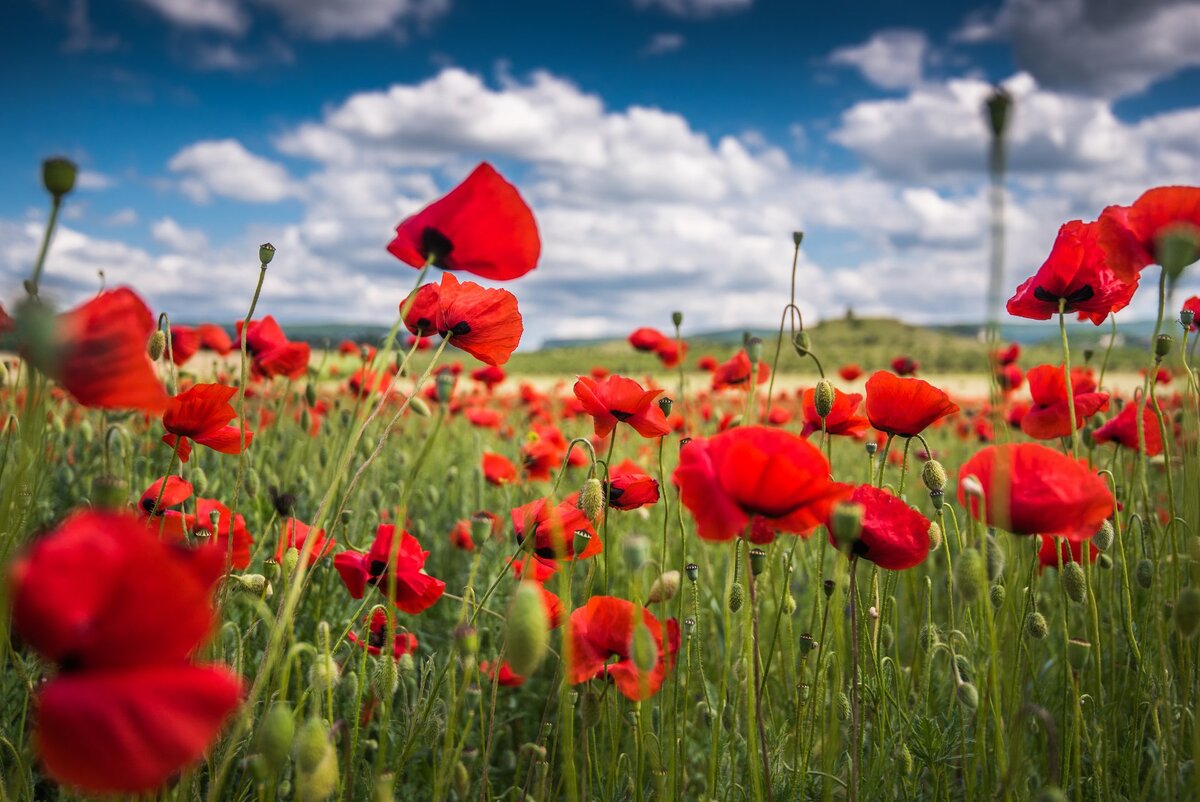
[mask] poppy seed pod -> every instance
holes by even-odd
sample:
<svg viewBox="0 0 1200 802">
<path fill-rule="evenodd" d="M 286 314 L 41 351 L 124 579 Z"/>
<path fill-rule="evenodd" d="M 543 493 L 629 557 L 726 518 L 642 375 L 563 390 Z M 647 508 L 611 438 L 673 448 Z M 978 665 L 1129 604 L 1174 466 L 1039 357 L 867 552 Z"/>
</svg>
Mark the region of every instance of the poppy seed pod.
<svg viewBox="0 0 1200 802">
<path fill-rule="evenodd" d="M 682 311 L 673 311 L 671 317 L 674 326 L 678 327 L 682 324 L 684 317 Z"/>
<path fill-rule="evenodd" d="M 689 580 L 694 583 L 698 580 L 698 565 L 694 563 L 689 563 L 685 565 L 685 572 Z"/>
<path fill-rule="evenodd" d="M 652 603 L 656 603 L 673 599 L 680 587 L 680 573 L 674 570 L 665 572 L 655 579 L 647 596 L 647 600 Z"/>
<path fill-rule="evenodd" d="M 1011 93 L 1002 86 L 996 86 L 985 101 L 985 105 L 989 127 L 994 137 L 998 139 L 1004 136 L 1010 120 L 1013 101 Z"/>
<path fill-rule="evenodd" d="M 1025 633 L 1027 637 L 1038 640 L 1042 640 L 1047 636 L 1049 631 L 1047 620 L 1041 612 L 1034 611 L 1026 618 L 1025 625 Z"/>
<path fill-rule="evenodd" d="M 751 363 L 756 364 L 762 362 L 764 347 L 762 339 L 757 337 L 750 337 L 746 343 L 746 353 Z"/>
<path fill-rule="evenodd" d="M 873 457 L 877 453 L 878 449 L 878 444 L 873 441 L 868 441 L 865 445 L 865 449 L 869 457 Z"/>
<path fill-rule="evenodd" d="M 75 185 L 78 169 L 75 163 L 68 159 L 61 157 L 55 157 L 44 160 L 42 164 L 42 176 L 44 188 L 56 199 L 60 199 L 71 192 Z"/>
<path fill-rule="evenodd" d="M 1193 324 L 1195 320 L 1195 311 L 1189 308 L 1185 308 L 1180 311 L 1179 318 L 1180 324 L 1185 328 L 1190 328 Z"/>
<path fill-rule="evenodd" d="M 833 579 L 827 579 L 823 581 L 822 586 L 823 591 L 826 598 L 830 598 L 835 590 L 836 585 Z"/>
<path fill-rule="evenodd" d="M 574 533 L 572 543 L 573 553 L 576 555 L 582 555 L 586 553 L 591 541 L 591 536 L 586 530 L 578 530 Z M 527 541 L 531 549 L 536 545 L 536 541 L 532 538 Z"/>
<path fill-rule="evenodd" d="M 814 395 L 814 406 L 818 416 L 821 418 L 827 418 L 832 411 L 835 401 L 835 392 L 832 383 L 823 378 L 816 384 Z"/>
<path fill-rule="evenodd" d="M 817 642 L 811 634 L 807 633 L 802 633 L 798 639 L 801 655 L 805 656 L 812 652 L 817 647 Z"/>
<path fill-rule="evenodd" d="M 1102 552 L 1107 550 L 1112 546 L 1115 536 L 1115 531 L 1111 520 L 1106 519 L 1092 539 L 1093 545 Z"/>
<path fill-rule="evenodd" d="M 766 551 L 756 548 L 749 551 L 749 562 L 751 571 L 754 576 L 760 575 L 766 567 Z"/>
<path fill-rule="evenodd" d="M 979 599 L 984 591 L 987 580 L 983 556 L 977 549 L 967 548 L 959 555 L 955 568 L 955 585 L 963 599 L 969 603 L 973 603 Z"/>
<path fill-rule="evenodd" d="M 1175 339 L 1171 335 L 1161 334 L 1156 338 L 1155 345 L 1155 355 L 1157 360 L 1161 360 L 1168 356 L 1172 348 Z"/>
<path fill-rule="evenodd" d="M 1184 588 L 1176 602 L 1174 610 L 1174 622 L 1179 633 L 1186 638 L 1194 636 L 1200 627 L 1200 589 L 1193 587 Z"/>
<path fill-rule="evenodd" d="M 260 263 L 264 266 L 268 265 L 273 260 L 276 250 L 274 246 L 270 243 L 265 243 L 260 245 L 259 254 Z"/>
<path fill-rule="evenodd" d="M 446 403 L 452 398 L 455 385 L 456 378 L 452 372 L 448 371 L 442 371 L 437 374 L 435 380 L 436 391 L 439 402 Z"/>
<path fill-rule="evenodd" d="M 291 751 L 295 732 L 295 724 L 292 710 L 286 702 L 277 702 L 271 706 L 263 717 L 255 735 L 255 750 L 263 759 L 273 773 L 281 769 Z"/>
<path fill-rule="evenodd" d="M 745 596 L 745 592 L 741 582 L 735 582 L 732 586 L 728 598 L 728 609 L 733 613 L 738 613 L 744 604 Z"/>
<path fill-rule="evenodd" d="M 479 642 L 478 630 L 469 624 L 465 623 L 458 626 L 454 631 L 455 640 L 459 649 L 463 654 L 470 655 L 474 655 L 478 652 Z"/>
<path fill-rule="evenodd" d="M 540 586 L 529 580 L 520 583 L 512 601 L 506 621 L 505 632 L 507 659 L 513 671 L 524 676 L 532 674 L 544 659 L 549 643 L 549 622 Z"/>
<path fill-rule="evenodd" d="M 156 329 L 150 336 L 147 342 L 147 353 L 152 361 L 157 361 L 162 357 L 166 347 L 166 334 L 160 329 Z"/>
<path fill-rule="evenodd" d="M 943 466 L 937 460 L 931 459 L 924 464 L 921 475 L 923 483 L 932 492 L 943 492 L 947 482 L 947 476 Z"/>
<path fill-rule="evenodd" d="M 663 414 L 664 417 L 669 417 L 673 407 L 673 399 L 663 396 L 658 399 L 657 403 L 659 408 Z"/>
<path fill-rule="evenodd" d="M 646 673 L 653 670 L 658 660 L 658 645 L 653 634 L 640 616 L 637 616 L 638 622 L 634 629 L 630 649 L 630 656 L 635 667 L 641 672 Z"/>
<path fill-rule="evenodd" d="M 799 247 L 802 243 L 804 235 L 804 232 L 798 230 L 793 232 L 793 241 L 795 246 Z"/>
<path fill-rule="evenodd" d="M 1086 595 L 1086 579 L 1082 568 L 1077 562 L 1067 562 L 1062 566 L 1061 582 L 1067 596 L 1075 603 L 1082 603 Z"/>
<path fill-rule="evenodd" d="M 589 521 L 596 522 L 604 508 L 604 487 L 599 479 L 593 477 L 586 480 L 581 489 L 578 498 L 578 509 L 584 513 Z"/>
</svg>

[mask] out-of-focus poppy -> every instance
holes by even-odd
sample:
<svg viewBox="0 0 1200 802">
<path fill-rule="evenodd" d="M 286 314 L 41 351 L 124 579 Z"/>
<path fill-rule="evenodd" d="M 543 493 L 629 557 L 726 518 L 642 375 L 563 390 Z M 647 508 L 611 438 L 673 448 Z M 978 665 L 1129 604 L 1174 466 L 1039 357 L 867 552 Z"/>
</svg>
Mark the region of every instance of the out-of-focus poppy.
<svg viewBox="0 0 1200 802">
<path fill-rule="evenodd" d="M 222 453 L 239 454 L 242 450 L 241 431 L 239 427 L 228 425 L 237 415 L 229 400 L 238 392 L 235 388 L 217 384 L 197 384 L 169 400 L 162 419 L 164 428 L 168 433 L 162 437 L 163 442 L 171 446 L 178 444 L 178 453 L 182 462 L 188 462 L 191 451 L 191 441 Z M 253 432 L 246 430 L 245 445 L 250 446 L 253 436 Z"/>
<path fill-rule="evenodd" d="M 861 376 L 863 372 L 862 368 L 857 363 L 851 363 L 841 366 L 838 370 L 839 376 L 845 381 L 853 381 Z"/>
<path fill-rule="evenodd" d="M 311 567 L 321 558 L 331 553 L 336 543 L 336 539 L 327 538 L 325 529 L 312 530 L 309 525 L 293 517 L 288 517 L 283 522 L 280 537 L 275 554 L 276 561 L 282 564 L 285 554 L 291 548 L 295 548 L 302 554 L 306 544 L 311 538 L 312 542 L 306 564 Z"/>
<path fill-rule="evenodd" d="M 252 368 L 254 375 L 267 378 L 282 376 L 293 379 L 301 377 L 307 369 L 311 354 L 311 348 L 307 343 L 290 341 L 273 317 L 269 315 L 259 320 L 251 321 L 246 330 L 246 350 L 252 357 Z M 237 321 L 237 334 L 239 341 L 242 336 L 243 322 Z"/>
<path fill-rule="evenodd" d="M 501 662 L 497 670 L 491 661 L 480 661 L 479 670 L 483 675 L 496 681 L 498 685 L 508 687 L 520 687 L 527 679 L 523 676 L 515 673 L 507 661 Z"/>
<path fill-rule="evenodd" d="M 929 520 L 895 495 L 869 485 L 857 485 L 848 501 L 862 506 L 861 534 L 851 547 L 852 553 L 870 561 L 882 568 L 893 570 L 905 570 L 921 563 L 930 551 Z M 836 545 L 832 532 L 832 526 L 827 523 L 830 528 L 830 542 Z"/>
<path fill-rule="evenodd" d="M 868 379 L 865 386 L 867 417 L 874 428 L 890 434 L 909 437 L 919 434 L 935 421 L 959 411 L 959 407 L 950 400 L 946 393 L 921 379 L 898 377 L 885 371 L 878 371 Z"/>
<path fill-rule="evenodd" d="M 211 546 L 227 557 L 231 566 L 238 569 L 244 569 L 249 566 L 253 539 L 247 529 L 244 515 L 234 512 L 216 499 L 198 498 L 196 516 L 187 516 L 188 527 L 194 530 L 209 533 Z"/>
<path fill-rule="evenodd" d="M 371 655 L 378 656 L 382 654 L 387 641 L 388 627 L 388 616 L 384 610 L 377 609 L 371 614 L 367 635 L 364 640 L 353 627 L 346 637 L 350 642 L 366 650 Z M 418 648 L 419 644 L 416 636 L 410 632 L 397 630 L 394 634 L 391 652 L 394 659 L 399 660 L 404 654 L 414 654 Z"/>
<path fill-rule="evenodd" d="M 631 346 L 636 350 L 644 352 L 654 352 L 667 338 L 659 331 L 653 328 L 645 327 L 637 329 L 630 334 L 628 339 Z"/>
<path fill-rule="evenodd" d="M 1093 432 L 1093 438 L 1096 443 L 1105 443 L 1112 442 L 1135 451 L 1139 449 L 1139 437 L 1137 429 L 1137 411 L 1141 404 L 1131 401 L 1124 406 L 1118 414 Z M 1142 416 L 1146 456 L 1157 456 L 1163 452 L 1163 441 L 1154 404 L 1148 402 L 1144 405 Z"/>
<path fill-rule="evenodd" d="M 629 601 L 608 596 L 594 596 L 584 606 L 572 611 L 568 624 L 568 634 L 572 647 L 568 673 L 571 684 L 578 684 L 600 676 L 608 676 L 624 696 L 635 701 L 644 701 L 657 693 L 669 671 L 673 668 L 680 638 L 678 625 L 674 618 L 666 622 L 666 651 L 664 655 L 663 624 L 651 613 Z M 649 632 L 656 654 L 654 668 L 643 672 L 636 666 L 632 657 L 633 643 L 639 610 L 642 618 L 641 623 Z"/>
<path fill-rule="evenodd" d="M 228 355 L 234 348 L 233 342 L 226 330 L 220 326 L 212 323 L 205 323 L 197 326 L 196 331 L 199 337 L 201 349 L 214 352 L 220 355 Z"/>
<path fill-rule="evenodd" d="M 1057 568 L 1059 564 L 1059 557 L 1055 551 L 1055 542 L 1059 545 L 1062 563 L 1075 562 L 1082 562 L 1083 544 L 1086 542 L 1089 550 L 1089 562 L 1094 564 L 1100 552 L 1098 548 L 1089 541 L 1072 541 L 1050 536 L 1041 536 L 1038 557 L 1041 568 Z"/>
<path fill-rule="evenodd" d="M 1066 382 L 1062 366 L 1042 365 L 1029 370 L 1027 377 L 1034 404 L 1023 416 L 1020 423 L 1022 431 L 1034 439 L 1045 440 L 1071 436 L 1070 411 L 1068 406 Z M 1076 429 L 1082 429 L 1088 418 L 1108 406 L 1108 394 L 1088 391 L 1092 383 L 1072 372 L 1072 392 Z"/>
<path fill-rule="evenodd" d="M 531 211 L 514 186 L 507 181 L 489 164 L 485 162 L 477 166 L 465 180 L 446 195 L 400 223 L 387 250 L 405 263 L 417 269 L 428 263 L 444 270 L 460 270 L 493 280 L 510 280 L 521 276 L 536 268 L 541 248 L 537 226 Z"/>
<path fill-rule="evenodd" d="M 409 305 L 404 324 L 412 334 L 423 336 L 435 333 L 450 338 L 451 344 L 489 365 L 498 366 L 507 362 L 511 354 L 519 344 L 523 331 L 523 324 L 515 296 L 506 290 L 485 288 L 473 282 L 460 282 L 453 274 L 445 273 L 440 284 L 427 284 L 416 290 L 411 304 L 407 299 L 401 306 Z"/>
<path fill-rule="evenodd" d="M 1004 366 L 1015 364 L 1020 357 L 1021 349 L 1019 343 L 1012 343 L 1006 347 L 998 349 L 993 353 L 993 359 L 997 365 Z"/>
<path fill-rule="evenodd" d="M 533 539 L 533 554 L 544 559 L 587 559 L 600 553 L 603 549 L 603 544 L 591 523 L 577 505 L 577 494 L 556 505 L 550 504 L 547 499 L 542 498 L 513 509 L 510 514 L 517 542 L 524 543 L 528 537 Z M 575 553 L 576 535 L 586 536 L 586 546 L 581 552 Z"/>
<path fill-rule="evenodd" d="M 398 609 L 410 614 L 418 614 L 434 604 L 444 593 L 445 583 L 423 572 L 429 552 L 422 550 L 418 540 L 407 532 L 400 530 L 397 538 L 397 528 L 389 523 L 378 527 L 372 546 L 367 553 L 346 550 L 334 556 L 334 564 L 353 599 L 361 599 L 368 585 L 374 586 L 385 596 L 394 589 L 392 600 Z"/>
<path fill-rule="evenodd" d="M 755 517 L 763 517 L 777 530 L 804 535 L 826 520 L 834 503 L 850 493 L 849 486 L 831 481 L 829 464 L 817 448 L 797 435 L 767 427 L 752 426 L 736 428 L 709 438 L 695 438 L 681 449 L 679 462 L 672 479 L 680 489 L 680 499 L 696 520 L 699 537 L 710 540 L 728 540 L 742 533 Z"/>
<path fill-rule="evenodd" d="M 644 437 L 659 437 L 668 434 L 670 429 L 661 410 L 655 401 L 663 390 L 646 390 L 637 382 L 628 378 L 612 375 L 599 382 L 588 377 L 579 377 L 574 386 L 574 393 L 593 420 L 595 434 L 600 437 L 607 437 L 620 421 L 626 423 Z"/>
<path fill-rule="evenodd" d="M 899 376 L 911 376 L 919 370 L 920 365 L 916 360 L 908 356 L 899 356 L 892 360 L 891 365 L 893 372 Z"/>
<path fill-rule="evenodd" d="M 172 360 L 176 366 L 182 366 L 194 356 L 200 348 L 201 343 L 199 334 L 196 329 L 190 327 L 178 325 L 171 325 L 170 330 Z"/>
<path fill-rule="evenodd" d="M 856 393 L 845 393 L 835 388 L 833 406 L 824 420 L 824 429 L 827 434 L 857 437 L 863 434 L 870 425 L 867 418 L 857 414 L 864 396 Z M 802 396 L 802 408 L 805 422 L 801 433 L 802 437 L 810 437 L 813 433 L 822 431 L 822 420 L 815 407 L 815 390 L 811 388 L 805 390 Z"/>
<path fill-rule="evenodd" d="M 517 479 L 518 474 L 516 466 L 508 459 L 502 455 L 485 450 L 482 457 L 482 468 L 484 476 L 488 483 L 499 486 L 514 483 Z"/>
<path fill-rule="evenodd" d="M 1173 234 L 1180 240 L 1191 239 L 1190 254 L 1184 254 L 1182 264 L 1187 265 L 1200 258 L 1200 187 L 1180 186 L 1166 186 L 1151 189 L 1142 194 L 1128 210 L 1127 219 L 1128 226 L 1141 248 L 1148 255 L 1142 266 L 1152 258 L 1160 263 L 1163 257 L 1160 246 L 1165 236 Z"/>
<path fill-rule="evenodd" d="M 741 349 L 729 360 L 718 367 L 712 376 L 712 389 L 716 391 L 728 388 L 743 388 L 749 385 L 754 367 L 745 351 Z M 769 381 L 770 369 L 766 362 L 759 362 L 757 370 L 757 384 L 761 385 Z"/>
<path fill-rule="evenodd" d="M 1061 536 L 1073 541 L 1085 540 L 1093 536 L 1104 520 L 1112 514 L 1115 502 L 1104 480 L 1084 463 L 1040 444 L 1023 443 L 987 446 L 976 453 L 960 468 L 958 499 L 977 520 L 986 511 L 986 523 L 1019 535 Z M 984 505 L 977 493 L 967 494 L 969 477 L 974 477 L 983 495 Z"/>
<path fill-rule="evenodd" d="M 668 338 L 664 338 L 653 351 L 659 359 L 663 367 L 668 368 L 673 368 L 678 366 L 687 353 L 687 343 Z"/>
<path fill-rule="evenodd" d="M 472 371 L 471 376 L 472 379 L 483 384 L 490 390 L 503 382 L 506 377 L 504 370 L 498 366 L 488 365 Z"/>
</svg>

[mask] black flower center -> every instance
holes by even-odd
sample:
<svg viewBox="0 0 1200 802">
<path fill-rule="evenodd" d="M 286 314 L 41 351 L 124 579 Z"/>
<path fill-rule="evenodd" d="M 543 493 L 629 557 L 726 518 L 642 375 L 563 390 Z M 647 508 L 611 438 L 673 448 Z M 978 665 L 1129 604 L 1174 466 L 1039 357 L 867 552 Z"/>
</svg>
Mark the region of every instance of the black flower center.
<svg viewBox="0 0 1200 802">
<path fill-rule="evenodd" d="M 1062 300 L 1066 300 L 1065 311 L 1070 311 L 1077 305 L 1092 298 L 1095 293 L 1092 285 L 1088 284 L 1065 296 L 1056 296 L 1040 286 L 1034 289 L 1034 295 L 1038 300 L 1056 305 Z"/>
<path fill-rule="evenodd" d="M 441 232 L 432 227 L 426 227 L 422 233 L 421 252 L 435 267 L 444 268 L 446 258 L 450 255 L 454 247 L 452 241 Z"/>
</svg>

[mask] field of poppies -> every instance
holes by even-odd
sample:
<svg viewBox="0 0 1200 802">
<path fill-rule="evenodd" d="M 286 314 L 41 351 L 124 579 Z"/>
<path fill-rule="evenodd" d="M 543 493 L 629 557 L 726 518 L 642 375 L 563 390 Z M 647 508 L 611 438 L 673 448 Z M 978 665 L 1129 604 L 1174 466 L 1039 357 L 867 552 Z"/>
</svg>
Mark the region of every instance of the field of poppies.
<svg viewBox="0 0 1200 802">
<path fill-rule="evenodd" d="M 1200 407 L 1193 360 L 1200 300 L 1175 298 L 1175 281 L 1200 254 L 1200 187 L 1159 187 L 1091 222 L 1066 221 L 1040 267 L 1010 293 L 1009 315 L 1042 321 L 1061 351 L 1041 365 L 994 337 L 977 353 L 982 392 L 952 397 L 920 369 L 921 354 L 896 354 L 889 364 L 830 364 L 791 297 L 779 299 L 779 333 L 717 354 L 688 352 L 686 309 L 630 333 L 629 348 L 658 357 L 658 371 L 627 377 L 596 363 L 530 383 L 504 373 L 524 330 L 516 298 L 501 286 L 537 268 L 541 247 L 535 216 L 515 187 L 486 163 L 398 227 L 388 249 L 416 281 L 386 339 L 315 351 L 256 308 L 287 276 L 287 252 L 260 247 L 257 289 L 243 320 L 182 327 L 126 287 L 106 288 L 75 308 L 57 309 L 38 290 L 54 268 L 53 227 L 76 178 L 72 163 L 52 158 L 43 167 L 52 207 L 43 247 L 20 296 L 0 318 L 13 352 L 3 361 L 0 520 L 4 610 L 0 671 L 0 800 L 121 797 L 151 800 L 778 800 L 1191 799 L 1197 794 L 1200 591 Z M 1067 318 L 1104 324 L 1129 303 L 1144 277 L 1159 313 L 1134 391 L 1113 386 L 1108 354 L 1071 348 Z M 803 236 L 784 234 L 779 270 L 793 269 Z M 803 365 L 818 372 L 806 388 L 784 380 Z"/>
</svg>

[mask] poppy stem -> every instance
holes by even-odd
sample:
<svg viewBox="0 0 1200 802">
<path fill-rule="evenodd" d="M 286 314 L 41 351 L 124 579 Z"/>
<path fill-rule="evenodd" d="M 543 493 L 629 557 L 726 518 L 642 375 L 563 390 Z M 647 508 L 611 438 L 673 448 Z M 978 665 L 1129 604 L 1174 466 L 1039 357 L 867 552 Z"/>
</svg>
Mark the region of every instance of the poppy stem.
<svg viewBox="0 0 1200 802">
<path fill-rule="evenodd" d="M 165 516 L 161 516 L 160 506 L 165 493 L 167 483 L 179 454 L 181 444 L 183 441 L 183 437 L 177 435 L 174 447 L 166 469 L 163 476 L 162 481 L 158 494 L 151 512 L 152 515 L 159 515 L 164 518 L 160 526 L 160 538 L 165 524 Z"/>
<path fill-rule="evenodd" d="M 1075 397 L 1071 373 L 1069 340 L 1066 329 L 1065 318 L 1066 298 L 1059 298 L 1059 325 L 1064 362 L 1063 371 L 1069 422 L 1071 429 L 1071 456 L 1076 458 L 1080 450 L 1080 444 L 1075 407 Z"/>
<path fill-rule="evenodd" d="M 853 554 L 850 559 L 849 593 L 850 597 L 851 639 L 851 701 L 852 721 L 851 744 L 851 783 L 849 789 L 849 801 L 854 802 L 858 799 L 860 763 L 860 742 L 859 681 L 858 605 L 856 575 L 858 556 Z"/>
<path fill-rule="evenodd" d="M 49 246 L 53 236 L 62 202 L 62 195 L 52 195 L 52 201 L 50 213 L 34 267 L 26 289 L 31 298 L 38 297 L 40 280 L 42 275 Z"/>
<path fill-rule="evenodd" d="M 605 498 L 605 514 L 602 529 L 603 529 L 602 540 L 604 548 L 605 595 L 609 594 L 610 581 L 609 566 L 609 555 L 612 549 L 608 539 L 609 529 L 608 522 L 610 518 L 607 501 Z M 609 435 L 609 443 L 604 463 L 604 487 L 609 488 L 611 479 L 610 477 L 612 457 L 614 451 L 617 427 L 615 427 Z"/>
</svg>

